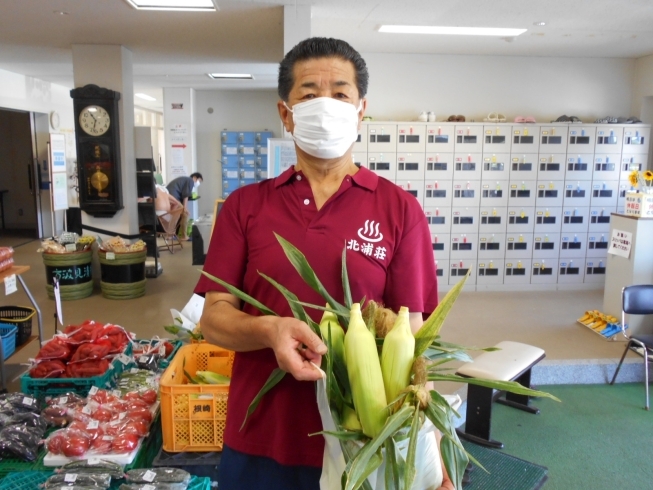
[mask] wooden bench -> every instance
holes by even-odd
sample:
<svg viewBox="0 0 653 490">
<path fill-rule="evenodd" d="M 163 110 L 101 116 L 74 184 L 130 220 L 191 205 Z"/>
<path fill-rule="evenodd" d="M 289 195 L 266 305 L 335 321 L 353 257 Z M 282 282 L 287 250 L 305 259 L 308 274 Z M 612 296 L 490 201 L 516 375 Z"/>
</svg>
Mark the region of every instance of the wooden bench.
<svg viewBox="0 0 653 490">
<path fill-rule="evenodd" d="M 503 341 L 495 346 L 498 350 L 481 354 L 472 363 L 468 363 L 458 369 L 457 374 L 469 378 L 482 378 L 498 381 L 516 381 L 522 385 L 530 388 L 531 374 L 531 368 L 545 358 L 545 353 L 542 349 L 522 343 L 507 341 Z M 481 445 L 497 448 L 504 448 L 503 443 L 491 439 L 490 434 L 491 430 L 492 404 L 495 399 L 500 403 L 535 414 L 539 414 L 539 409 L 529 405 L 530 396 L 508 393 L 502 399 L 503 392 L 480 386 L 469 384 L 467 402 L 465 430 L 458 430 L 458 435 L 462 438 Z"/>
</svg>

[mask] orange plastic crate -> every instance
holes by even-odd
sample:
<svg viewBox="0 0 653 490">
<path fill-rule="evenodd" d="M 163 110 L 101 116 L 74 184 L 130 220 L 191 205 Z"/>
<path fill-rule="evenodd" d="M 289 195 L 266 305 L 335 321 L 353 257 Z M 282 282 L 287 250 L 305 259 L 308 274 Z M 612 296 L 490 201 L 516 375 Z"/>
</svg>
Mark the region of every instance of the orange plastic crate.
<svg viewBox="0 0 653 490">
<path fill-rule="evenodd" d="M 192 376 L 198 371 L 206 370 L 230 376 L 235 353 L 210 344 L 200 343 L 181 347 L 162 376 L 160 382 L 160 391 L 163 449 L 168 452 L 194 452 L 221 451 L 223 447 L 223 435 L 226 421 L 228 385 L 206 385 L 190 384 L 184 374 L 184 370 Z"/>
</svg>

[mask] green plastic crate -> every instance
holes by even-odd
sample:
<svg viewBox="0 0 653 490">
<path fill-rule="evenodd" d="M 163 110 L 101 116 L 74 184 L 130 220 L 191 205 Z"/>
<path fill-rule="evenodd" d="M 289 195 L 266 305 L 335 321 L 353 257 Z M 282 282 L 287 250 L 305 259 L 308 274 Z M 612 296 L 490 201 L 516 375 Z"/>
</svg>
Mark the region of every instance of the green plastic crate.
<svg viewBox="0 0 653 490">
<path fill-rule="evenodd" d="M 104 389 L 111 389 L 116 386 L 116 382 L 121 373 L 135 365 L 132 363 L 126 364 L 115 358 L 110 367 L 103 375 L 86 378 L 49 378 L 39 379 L 30 377 L 29 372 L 21 375 L 21 392 L 38 397 L 53 396 L 69 392 L 73 392 L 81 396 L 86 397 L 90 389 L 94 386 Z M 132 353 L 132 347 L 129 343 L 123 353 L 130 357 Z"/>
<path fill-rule="evenodd" d="M 12 472 L 6 475 L 5 478 L 0 481 L 0 490 L 34 490 L 39 488 L 39 485 L 46 481 L 53 473 L 50 471 L 24 471 L 20 472 Z"/>
</svg>

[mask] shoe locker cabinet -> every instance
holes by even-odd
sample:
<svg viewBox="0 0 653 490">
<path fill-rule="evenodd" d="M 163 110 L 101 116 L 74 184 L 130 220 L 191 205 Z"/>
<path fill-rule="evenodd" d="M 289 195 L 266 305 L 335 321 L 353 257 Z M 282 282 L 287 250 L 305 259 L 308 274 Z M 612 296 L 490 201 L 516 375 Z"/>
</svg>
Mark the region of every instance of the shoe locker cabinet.
<svg viewBox="0 0 653 490">
<path fill-rule="evenodd" d="M 267 140 L 273 137 L 272 132 L 252 132 L 221 131 L 222 165 L 222 199 L 226 199 L 231 192 L 238 188 L 248 184 L 261 181 L 267 179 Z"/>
<path fill-rule="evenodd" d="M 359 139 L 354 146 L 355 162 L 394 182 L 415 196 L 424 210 L 431 232 L 440 290 L 447 290 L 471 269 L 466 290 L 576 289 L 604 287 L 611 213 L 624 211 L 625 192 L 631 189 L 628 179 L 629 171 L 645 169 L 648 161 L 650 125 L 638 125 L 558 123 L 546 124 L 521 124 L 386 122 L 363 122 Z"/>
</svg>

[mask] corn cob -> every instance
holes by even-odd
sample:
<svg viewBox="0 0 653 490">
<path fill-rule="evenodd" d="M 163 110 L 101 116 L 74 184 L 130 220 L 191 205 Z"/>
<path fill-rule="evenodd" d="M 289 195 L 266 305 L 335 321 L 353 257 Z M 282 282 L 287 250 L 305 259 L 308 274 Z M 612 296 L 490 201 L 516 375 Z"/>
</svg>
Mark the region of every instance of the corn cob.
<svg viewBox="0 0 653 490">
<path fill-rule="evenodd" d="M 230 377 L 218 374 L 214 372 L 208 371 L 197 371 L 196 376 L 202 383 L 207 384 L 214 384 L 219 385 L 230 384 Z"/>
<path fill-rule="evenodd" d="M 346 404 L 343 409 L 343 414 L 341 424 L 344 429 L 352 431 L 361 431 L 361 425 L 357 416 L 356 412 L 348 406 Z"/>
<path fill-rule="evenodd" d="M 319 327 L 325 343 L 329 337 L 329 331 L 330 329 L 331 341 L 331 347 L 334 358 L 334 363 L 340 363 L 345 366 L 344 343 L 344 332 L 338 321 L 337 316 L 332 311 L 325 311 L 322 317 Z"/>
<path fill-rule="evenodd" d="M 364 434 L 372 438 L 379 434 L 388 416 L 387 403 L 383 383 L 383 379 L 375 339 L 366 326 L 362 318 L 359 304 L 354 303 L 351 308 L 349 325 L 345 338 L 345 357 L 355 410 L 359 418 Z"/>
<path fill-rule="evenodd" d="M 396 399 L 399 395 L 410 383 L 410 376 L 414 360 L 415 340 L 410 327 L 408 307 L 401 307 L 399 313 L 392 329 L 386 336 L 383 345 L 381 359 L 381 365 L 384 383 L 386 398 L 389 403 Z"/>
</svg>

